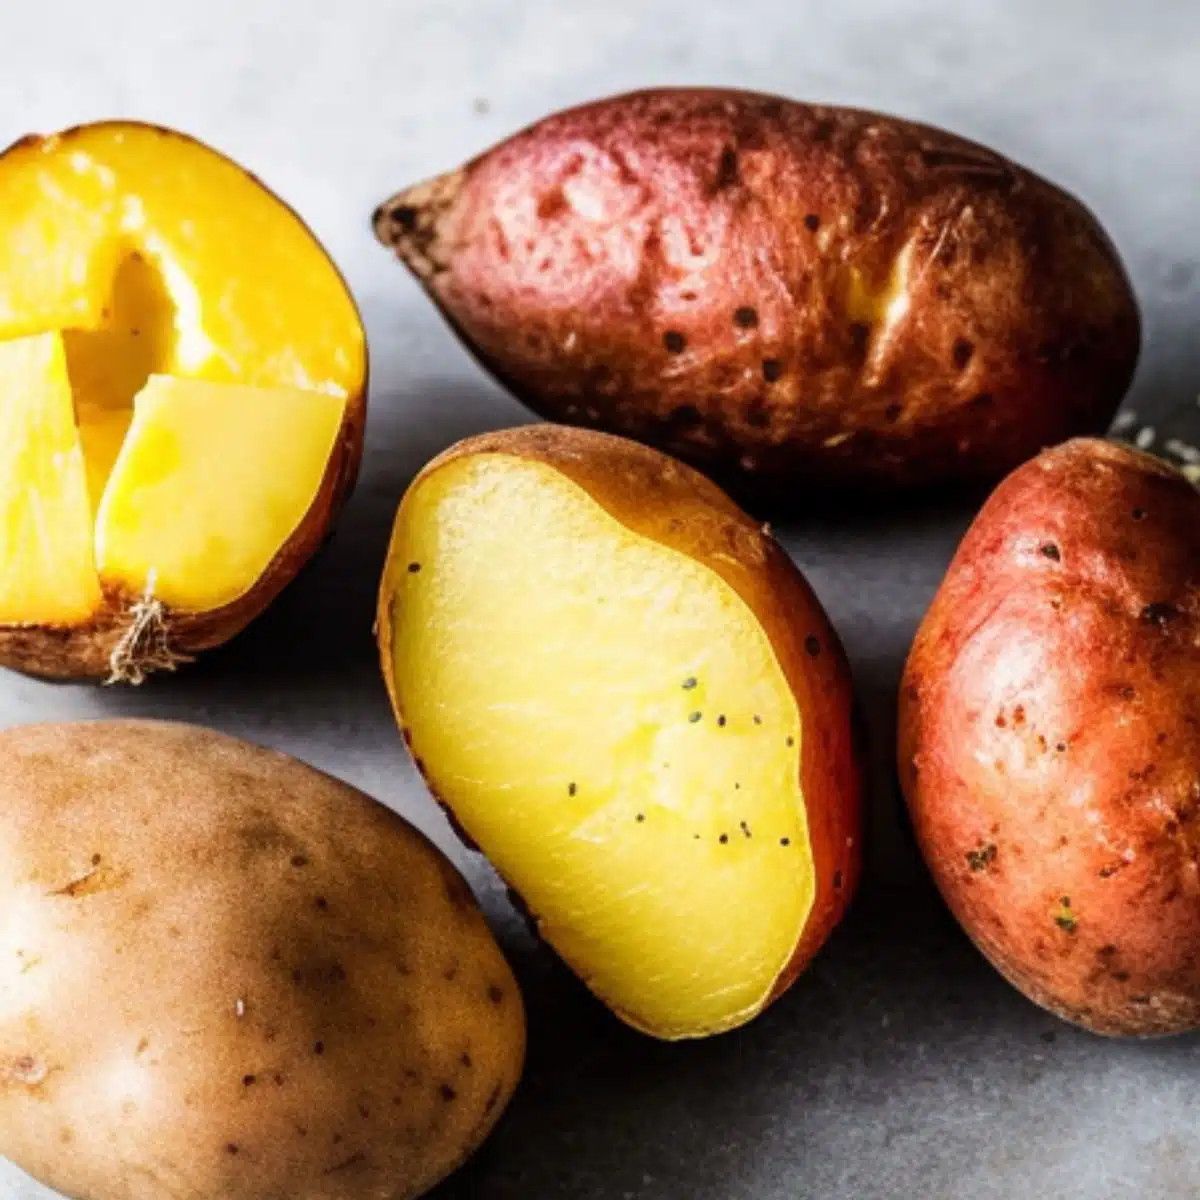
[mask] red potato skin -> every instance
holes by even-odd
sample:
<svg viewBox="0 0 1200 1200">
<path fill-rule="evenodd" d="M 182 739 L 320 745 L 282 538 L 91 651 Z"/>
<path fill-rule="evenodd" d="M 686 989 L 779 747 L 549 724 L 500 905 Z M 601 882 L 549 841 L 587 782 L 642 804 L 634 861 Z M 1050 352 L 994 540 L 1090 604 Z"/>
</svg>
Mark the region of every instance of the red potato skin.
<svg viewBox="0 0 1200 1200">
<path fill-rule="evenodd" d="M 1048 444 L 1104 429 L 1129 385 L 1141 343 L 1137 304 L 1117 253 L 1091 214 L 1077 200 L 989 150 L 933 128 L 863 111 L 806 105 L 752 93 L 707 89 L 645 91 L 551 115 L 453 172 L 401 192 L 376 211 L 376 233 L 410 268 L 479 361 L 534 411 L 547 419 L 608 430 L 658 446 L 741 490 L 781 499 L 819 486 L 883 491 L 995 480 Z M 862 298 L 884 292 L 906 258 L 906 298 L 891 315 Z"/>
<path fill-rule="evenodd" d="M 906 669 L 900 703 L 899 766 L 919 843 L 940 889 L 959 921 L 992 963 L 1028 997 L 1066 1019 L 1105 1035 L 1167 1035 L 1200 1027 L 1200 545 L 1200 496 L 1180 474 L 1153 458 L 1111 443 L 1084 438 L 1047 452 L 1008 477 L 970 528 L 920 629 Z"/>
<path fill-rule="evenodd" d="M 643 445 L 599 433 L 549 425 L 534 425 L 477 436 L 456 444 L 426 466 L 410 489 L 451 461 L 467 456 L 505 454 L 550 466 L 580 487 L 618 522 L 639 535 L 687 555 L 719 575 L 753 610 L 770 642 L 797 702 L 802 728 L 799 770 L 811 848 L 815 886 L 813 906 L 793 952 L 763 1007 L 773 1002 L 798 978 L 844 916 L 860 880 L 863 851 L 863 744 L 855 704 L 851 671 L 841 641 L 807 580 L 767 529 L 752 519 L 712 482 L 689 467 Z M 419 772 L 425 777 L 424 763 L 412 741 L 394 678 L 392 635 L 395 576 L 404 567 L 391 549 L 381 586 L 376 630 L 384 679 L 401 733 Z M 478 850 L 443 801 L 439 801 L 466 844 Z"/>
</svg>

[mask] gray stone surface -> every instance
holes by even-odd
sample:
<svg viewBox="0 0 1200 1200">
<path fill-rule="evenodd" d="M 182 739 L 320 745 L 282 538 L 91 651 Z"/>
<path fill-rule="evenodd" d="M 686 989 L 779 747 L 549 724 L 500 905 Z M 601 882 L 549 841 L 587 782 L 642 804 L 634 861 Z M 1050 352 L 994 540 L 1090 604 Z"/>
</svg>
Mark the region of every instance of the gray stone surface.
<svg viewBox="0 0 1200 1200">
<path fill-rule="evenodd" d="M 477 1161 L 437 1193 L 441 1200 L 882 1200 L 886 1198 L 1183 1198 L 1200 1194 L 1200 1127 L 1193 1116 L 1198 1040 L 1114 1045 L 1077 1032 L 1032 1007 L 1000 980 L 966 942 L 937 900 L 908 838 L 890 768 L 895 686 L 909 639 L 970 514 L 963 510 L 838 519 L 826 512 L 780 531 L 831 612 L 851 652 L 874 739 L 873 829 L 867 880 L 851 918 L 792 993 L 750 1029 L 702 1045 L 660 1046 L 624 1030 L 523 936 L 486 869 L 460 850 L 406 763 L 377 675 L 370 632 L 375 581 L 394 504 L 419 465 L 458 436 L 526 419 L 519 408 L 478 372 L 404 273 L 370 239 L 366 214 L 394 187 L 447 167 L 555 106 L 654 82 L 728 84 L 875 107 L 943 124 L 988 142 L 1082 194 L 1121 246 L 1143 301 L 1148 337 L 1133 401 L 1144 412 L 1173 410 L 1200 391 L 1200 357 L 1193 334 L 1200 307 L 1200 6 L 1180 0 L 837 0 L 821 5 L 795 0 L 429 0 L 0 1 L 0 141 L 103 116 L 132 115 L 184 127 L 240 157 L 300 208 L 340 261 L 364 307 L 373 349 L 373 406 L 364 478 L 334 545 L 250 633 L 181 676 L 133 692 L 47 686 L 9 675 L 0 679 L 0 722 L 123 714 L 195 720 L 294 752 L 364 788 L 410 816 L 463 864 L 515 958 L 529 998 L 533 1039 L 527 1080 L 504 1126 Z M 0 1165 L 2 1200 L 46 1200 L 49 1194 Z"/>
</svg>

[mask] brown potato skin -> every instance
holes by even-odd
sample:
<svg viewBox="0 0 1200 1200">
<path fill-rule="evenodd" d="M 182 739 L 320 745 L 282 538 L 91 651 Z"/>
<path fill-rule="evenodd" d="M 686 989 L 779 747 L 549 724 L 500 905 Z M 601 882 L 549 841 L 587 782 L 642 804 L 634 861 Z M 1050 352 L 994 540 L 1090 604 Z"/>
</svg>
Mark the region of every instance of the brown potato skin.
<svg viewBox="0 0 1200 1200">
<path fill-rule="evenodd" d="M 154 671 L 175 668 L 161 665 L 167 658 L 183 665 L 199 652 L 227 643 L 270 606 L 287 585 L 310 560 L 330 534 L 355 486 L 363 453 L 369 380 L 369 358 L 364 338 L 361 382 L 347 398 L 343 423 L 318 493 L 304 519 L 249 591 L 228 605 L 208 613 L 167 612 L 161 644 L 148 646 L 149 656 L 133 674 L 113 672 L 112 655 L 132 624 L 131 608 L 141 599 L 114 592 L 107 593 L 105 607 L 89 623 L 70 626 L 0 625 L 0 666 L 52 681 L 141 682 Z M 70 142 L 84 127 L 151 128 L 167 137 L 194 144 L 214 154 L 220 153 L 192 136 L 149 123 L 130 121 L 106 121 L 70 129 L 56 136 L 58 142 Z M 251 178 L 305 229 L 314 241 L 318 240 L 297 212 L 256 177 Z M 43 141 L 42 135 L 25 135 L 0 155 Z M 351 303 L 358 309 L 348 284 L 335 263 L 326 257 Z"/>
<path fill-rule="evenodd" d="M 403 191 L 376 211 L 376 233 L 409 266 L 476 357 L 533 410 L 547 419 L 605 429 L 655 445 L 744 490 L 781 500 L 816 487 L 885 491 L 993 481 L 1046 445 L 1105 428 L 1129 384 L 1139 352 L 1140 320 L 1130 283 L 1111 243 L 1090 213 L 1071 196 L 983 147 L 930 127 L 860 110 L 806 105 L 748 92 L 686 89 L 638 92 L 552 115 L 445 176 Z M 889 331 L 881 313 L 864 314 L 851 292 L 854 272 L 868 290 L 883 288 L 904 246 L 910 247 L 908 309 Z"/>
<path fill-rule="evenodd" d="M 1168 465 L 1127 447 L 1080 438 L 1043 454 L 1014 473 L 997 489 L 968 532 L 923 623 L 908 661 L 900 696 L 899 769 L 919 842 L 942 893 L 961 924 L 992 963 L 1028 997 L 1066 1019 L 1106 1035 L 1164 1035 L 1200 1027 L 1200 772 L 1196 754 L 1200 717 L 1200 494 Z"/>
<path fill-rule="evenodd" d="M 522 1071 L 525 1030 L 521 993 L 465 882 L 440 852 L 407 822 L 354 789 L 286 756 L 205 730 L 164 722 L 106 721 L 13 728 L 0 736 L 0 899 L 11 916 L 0 977 L 0 1152 L 49 1186 L 82 1200 L 406 1200 L 423 1194 L 477 1148 L 502 1113 Z"/>
<path fill-rule="evenodd" d="M 809 918 L 791 958 L 766 1003 L 772 1002 L 796 980 L 842 918 L 856 889 L 861 872 L 863 811 L 861 758 L 850 669 L 841 642 L 806 579 L 765 527 L 755 522 L 714 484 L 691 468 L 639 443 L 599 433 L 553 425 L 534 425 L 468 438 L 428 463 L 412 486 L 449 462 L 464 457 L 503 454 L 550 466 L 580 487 L 611 516 L 633 532 L 679 552 L 708 567 L 732 587 L 758 617 L 797 700 L 802 729 L 800 774 L 812 848 L 816 890 Z M 393 678 L 391 608 L 394 597 L 393 572 L 405 569 L 390 552 L 380 592 L 377 630 L 383 674 L 406 746 L 410 737 Z"/>
</svg>

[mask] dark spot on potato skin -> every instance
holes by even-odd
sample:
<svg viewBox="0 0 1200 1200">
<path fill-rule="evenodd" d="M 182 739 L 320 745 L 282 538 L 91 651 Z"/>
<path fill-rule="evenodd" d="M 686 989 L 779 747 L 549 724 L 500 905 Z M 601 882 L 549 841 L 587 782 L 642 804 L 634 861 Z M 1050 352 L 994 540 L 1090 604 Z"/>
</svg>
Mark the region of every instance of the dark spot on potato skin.
<svg viewBox="0 0 1200 1200">
<path fill-rule="evenodd" d="M 1057 562 L 1061 562 L 1061 553 L 1057 545 L 1051 542 L 1048 542 L 1041 545 L 1038 552 L 1044 557 L 1052 561 Z"/>
<path fill-rule="evenodd" d="M 496 1107 L 501 1097 L 503 1090 L 503 1084 L 497 1084 L 489 1095 L 485 1105 L 485 1113 L 490 1114 Z"/>
<path fill-rule="evenodd" d="M 503 989 L 499 985 L 491 984 L 487 990 L 487 996 L 492 1005 L 499 1006 L 503 1004 L 505 997 Z"/>
<path fill-rule="evenodd" d="M 821 223 L 819 215 L 815 213 L 808 213 L 804 219 L 805 226 L 809 231 L 814 233 L 818 231 Z"/>
<path fill-rule="evenodd" d="M 1144 606 L 1139 618 L 1144 622 L 1162 628 L 1182 617 L 1181 611 L 1173 605 L 1165 602 L 1157 602 Z"/>
<path fill-rule="evenodd" d="M 851 350 L 856 363 L 860 364 L 865 359 L 870 337 L 870 327 L 862 322 L 853 322 L 849 327 L 849 331 Z"/>
<path fill-rule="evenodd" d="M 778 381 L 782 377 L 784 368 L 781 360 L 773 358 L 766 358 L 762 360 L 761 369 L 764 380 L 768 383 L 773 383 Z"/>
<path fill-rule="evenodd" d="M 230 1142 L 225 1145 L 226 1153 L 232 1156 L 237 1156 L 240 1152 L 240 1148 L 238 1144 Z"/>
<path fill-rule="evenodd" d="M 721 153 L 712 190 L 716 193 L 727 189 L 739 183 L 740 176 L 737 151 L 731 146 L 726 146 Z"/>
<path fill-rule="evenodd" d="M 668 353 L 675 355 L 681 354 L 686 348 L 687 342 L 686 338 L 681 332 L 670 330 L 663 334 L 663 343 L 664 347 Z"/>
<path fill-rule="evenodd" d="M 444 1102 L 448 1103 L 457 1099 L 457 1092 L 450 1084 L 444 1083 L 439 1086 L 439 1093 Z"/>
<path fill-rule="evenodd" d="M 806 652 L 810 657 L 815 658 L 819 657 L 821 652 L 821 646 L 820 639 L 815 635 L 811 634 L 806 636 L 804 643 L 804 647 Z"/>
<path fill-rule="evenodd" d="M 979 848 L 967 851 L 965 856 L 969 870 L 974 873 L 986 871 L 995 863 L 998 853 L 998 849 L 995 843 L 987 843 Z"/>
<path fill-rule="evenodd" d="M 703 423 L 703 417 L 696 405 L 684 404 L 673 409 L 669 417 L 669 423 L 670 427 L 680 432 L 693 429 Z"/>
<path fill-rule="evenodd" d="M 759 323 L 759 317 L 756 309 L 752 306 L 744 305 L 735 309 L 733 315 L 733 321 L 739 328 L 748 329 L 757 327 Z"/>
<path fill-rule="evenodd" d="M 952 350 L 952 359 L 955 367 L 961 371 L 969 365 L 974 353 L 974 346 L 971 341 L 962 337 L 955 339 Z"/>
<path fill-rule="evenodd" d="M 889 424 L 897 422 L 903 414 L 903 406 L 898 403 L 892 403 L 887 406 L 884 411 L 884 419 Z"/>
</svg>

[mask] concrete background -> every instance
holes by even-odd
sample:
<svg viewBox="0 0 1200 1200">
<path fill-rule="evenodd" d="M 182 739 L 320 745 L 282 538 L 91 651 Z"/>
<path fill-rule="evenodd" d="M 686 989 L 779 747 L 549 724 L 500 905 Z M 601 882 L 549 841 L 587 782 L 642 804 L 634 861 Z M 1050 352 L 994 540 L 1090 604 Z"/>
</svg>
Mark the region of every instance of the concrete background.
<svg viewBox="0 0 1200 1200">
<path fill-rule="evenodd" d="M 400 185 L 446 168 L 554 108 L 618 90 L 661 83 L 727 84 L 890 110 L 977 137 L 1080 193 L 1108 227 L 1125 256 L 1144 306 L 1146 348 L 1132 402 L 1144 415 L 1177 409 L 1200 392 L 1200 357 L 1192 341 L 1200 303 L 1200 71 L 1200 6 L 1175 0 L 847 0 L 819 5 L 799 0 L 436 0 L 210 0 L 206 3 L 0 0 L 0 141 L 105 116 L 137 116 L 188 129 L 249 165 L 301 210 L 338 260 L 363 306 L 373 350 L 372 412 L 363 480 L 331 550 L 247 635 L 185 673 L 134 692 L 48 686 L 9 675 L 0 678 L 0 723 L 102 715 L 142 715 L 198 721 L 294 752 L 399 808 L 449 850 L 479 890 L 524 980 L 533 1040 L 527 1079 L 505 1123 L 478 1160 L 436 1193 L 441 1200 L 881 1200 L 885 1198 L 1168 1198 L 1200 1194 L 1200 1125 L 1193 1119 L 1198 1040 L 1112 1045 L 1073 1030 L 1031 1006 L 992 973 L 945 914 L 910 843 L 890 769 L 894 690 L 910 637 L 970 514 L 961 508 L 839 520 L 824 513 L 780 531 L 837 623 L 853 659 L 875 742 L 874 821 L 867 880 L 852 916 L 800 984 L 753 1027 L 702 1045 L 660 1046 L 623 1029 L 520 931 L 491 876 L 455 842 L 411 772 L 387 709 L 370 634 L 373 594 L 392 512 L 418 466 L 459 436 L 527 419 L 468 359 L 405 273 L 372 241 L 366 220 L 375 204 Z M 44 1200 L 51 1195 L 0 1164 L 2 1200 Z"/>
</svg>

